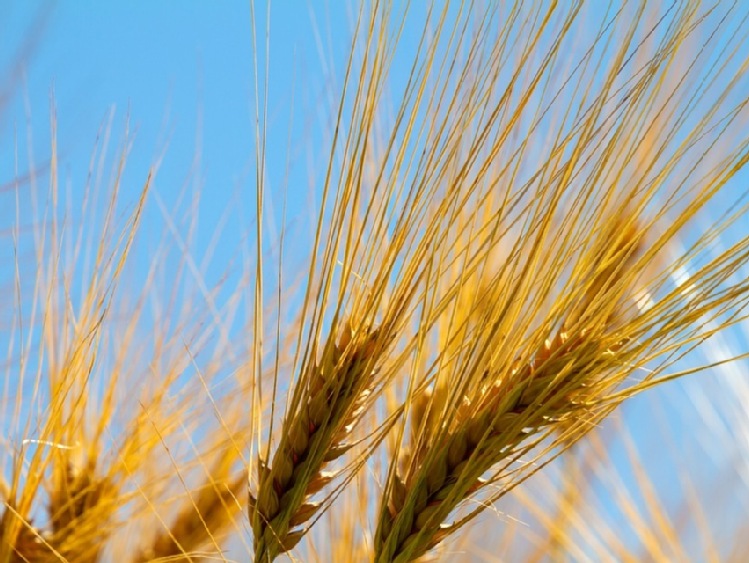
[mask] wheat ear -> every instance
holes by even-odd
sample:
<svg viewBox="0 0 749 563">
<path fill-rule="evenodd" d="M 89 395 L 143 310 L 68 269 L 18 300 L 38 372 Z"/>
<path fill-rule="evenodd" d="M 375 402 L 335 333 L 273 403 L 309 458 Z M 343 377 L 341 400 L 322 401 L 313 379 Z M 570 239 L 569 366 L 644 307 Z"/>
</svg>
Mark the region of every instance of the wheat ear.
<svg viewBox="0 0 749 563">
<path fill-rule="evenodd" d="M 29 521 L 21 516 L 10 504 L 6 502 L 5 510 L 0 518 L 0 554 L 3 560 L 11 563 L 44 562 L 60 561 L 60 556 L 49 543 L 47 537 Z"/>
<path fill-rule="evenodd" d="M 377 561 L 408 561 L 422 554 L 442 539 L 440 524 L 459 503 L 481 486 L 480 477 L 498 462 L 516 455 L 521 444 L 533 432 L 574 415 L 584 406 L 575 400 L 576 395 L 587 390 L 591 382 L 590 375 L 607 366 L 596 359 L 611 351 L 601 347 L 601 342 L 582 334 L 576 339 L 559 332 L 553 340 L 547 341 L 535 360 L 513 373 L 513 383 L 500 382 L 494 383 L 474 405 L 467 398 L 455 415 L 461 429 L 449 433 L 437 447 L 438 453 L 426 456 L 418 471 L 404 481 L 396 475 L 386 510 L 382 511 L 377 536 Z"/>
<path fill-rule="evenodd" d="M 312 497 L 330 482 L 332 474 L 322 471 L 325 465 L 341 456 L 348 448 L 345 441 L 361 413 L 373 383 L 373 369 L 376 352 L 379 347 L 380 330 L 361 330 L 355 333 L 346 323 L 337 341 L 331 336 L 325 345 L 320 363 L 309 367 L 308 376 L 300 379 L 298 385 L 304 386 L 298 406 L 286 415 L 282 428 L 282 438 L 269 466 L 260 461 L 258 469 L 258 496 L 250 494 L 249 513 L 255 539 L 255 562 L 266 562 L 291 549 L 299 542 L 306 532 L 302 525 L 313 517 L 321 507 L 321 503 L 312 502 Z"/>
<path fill-rule="evenodd" d="M 117 493 L 107 477 L 98 475 L 95 460 L 90 460 L 79 467 L 67 460 L 67 452 L 62 452 L 63 458 L 55 468 L 54 488 L 50 492 L 48 509 L 51 525 L 50 545 L 63 557 L 83 563 L 89 562 L 93 563 L 99 560 L 103 545 L 111 531 L 110 519 L 113 512 Z"/>
<path fill-rule="evenodd" d="M 229 526 L 241 510 L 240 499 L 247 481 L 246 474 L 242 473 L 229 481 L 208 478 L 206 483 L 191 495 L 192 500 L 179 513 L 168 531 L 159 534 L 147 549 L 143 550 L 136 561 L 143 562 L 157 560 L 182 561 L 192 561 L 190 554 L 210 542 L 216 543 L 217 539 Z"/>
<path fill-rule="evenodd" d="M 588 323 L 583 313 L 596 298 L 611 292 L 619 273 L 635 256 L 643 237 L 633 226 L 617 236 L 616 241 L 594 264 L 592 279 L 577 308 L 568 314 L 568 326 L 564 326 L 536 352 L 531 360 L 508 370 L 486 371 L 480 374 L 479 380 L 485 382 L 478 393 L 464 398 L 451 412 L 451 421 L 445 431 L 429 428 L 430 414 L 423 401 L 415 400 L 412 415 L 412 428 L 433 433 L 431 446 L 427 452 L 417 430 L 413 437 L 416 455 L 408 464 L 405 479 L 392 470 L 381 508 L 375 539 L 375 560 L 381 563 L 410 561 L 422 555 L 452 531 L 451 526 L 443 527 L 442 523 L 459 504 L 484 485 L 480 477 L 499 462 L 516 459 L 523 451 L 523 444 L 544 428 L 563 429 L 568 420 L 576 418 L 587 409 L 589 399 L 601 393 L 612 384 L 605 376 L 621 362 L 616 356 L 624 344 L 618 331 L 611 328 L 617 321 L 611 317 L 600 319 L 595 329 L 579 328 L 579 318 Z"/>
</svg>

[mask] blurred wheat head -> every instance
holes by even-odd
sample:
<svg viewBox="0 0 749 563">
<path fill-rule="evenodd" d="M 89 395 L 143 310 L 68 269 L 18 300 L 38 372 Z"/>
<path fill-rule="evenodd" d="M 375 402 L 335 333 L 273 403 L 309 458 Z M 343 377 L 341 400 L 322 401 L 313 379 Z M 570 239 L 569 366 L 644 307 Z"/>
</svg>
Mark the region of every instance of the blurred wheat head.
<svg viewBox="0 0 749 563">
<path fill-rule="evenodd" d="M 125 216 L 119 205 L 127 142 L 105 188 L 92 173 L 91 190 L 108 198 L 77 231 L 66 221 L 65 204 L 58 198 L 56 145 L 53 140 L 47 207 L 34 231 L 31 269 L 18 257 L 22 236 L 18 210 L 9 237 L 15 263 L 7 298 L 11 345 L 4 394 L 2 561 L 194 560 L 212 558 L 266 562 L 285 554 L 299 559 L 409 561 L 434 553 L 487 508 L 497 506 L 598 426 L 622 401 L 659 383 L 711 367 L 688 361 L 691 351 L 744 318 L 749 281 L 735 275 L 749 258 L 749 237 L 736 229 L 747 216 L 746 190 L 739 181 L 748 157 L 745 11 L 737 4 L 545 2 L 431 4 L 427 7 L 376 2 L 357 5 L 351 48 L 331 113 L 306 264 L 293 284 L 285 276 L 286 224 L 277 240 L 268 240 L 268 113 L 267 76 L 258 78 L 254 249 L 248 283 L 236 287 L 222 307 L 206 287 L 190 302 L 177 289 L 177 275 L 148 316 L 144 305 L 161 291 L 157 254 L 141 292 L 126 285 L 127 269 L 156 166 Z M 240 338 L 228 332 L 245 293 L 253 304 Z M 553 539 L 581 507 L 568 503 L 567 518 L 551 519 L 546 533 Z M 75 279 L 85 287 L 80 297 L 71 294 Z M 187 253 L 180 268 L 196 271 Z M 731 244 L 719 249 L 715 241 L 730 236 Z"/>
</svg>

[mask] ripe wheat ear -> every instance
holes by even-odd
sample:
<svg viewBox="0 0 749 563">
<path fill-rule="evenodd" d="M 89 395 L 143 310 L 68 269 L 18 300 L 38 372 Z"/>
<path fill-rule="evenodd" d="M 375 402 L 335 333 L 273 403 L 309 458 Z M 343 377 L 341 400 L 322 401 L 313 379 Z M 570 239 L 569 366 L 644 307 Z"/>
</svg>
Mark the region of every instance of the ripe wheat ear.
<svg viewBox="0 0 749 563">
<path fill-rule="evenodd" d="M 536 433 L 549 429 L 562 428 L 596 404 L 596 398 L 615 384 L 609 373 L 627 361 L 620 357 L 626 340 L 615 311 L 608 313 L 603 320 L 591 318 L 587 311 L 596 300 L 621 300 L 620 288 L 613 292 L 619 273 L 631 267 L 636 260 L 642 235 L 635 224 L 621 229 L 614 221 L 607 252 L 596 256 L 590 262 L 592 277 L 584 297 L 568 315 L 561 328 L 523 365 L 489 367 L 479 376 L 475 392 L 443 412 L 431 412 L 449 404 L 450 399 L 425 392 L 414 399 L 411 422 L 413 447 L 399 463 L 405 467 L 405 476 L 393 472 L 380 514 L 375 547 L 377 561 L 403 561 L 416 559 L 454 530 L 440 525 L 456 506 L 488 484 L 480 477 L 504 459 L 516 459 Z M 593 324 L 580 326 L 579 319 Z M 437 393 L 445 392 L 445 388 L 437 388 Z M 467 365 L 455 369 L 471 369 Z"/>
<path fill-rule="evenodd" d="M 347 451 L 346 439 L 354 422 L 360 417 L 363 403 L 371 391 L 378 331 L 363 329 L 354 333 L 347 322 L 336 342 L 331 337 L 325 345 L 320 362 L 310 365 L 307 376 L 299 380 L 301 400 L 298 407 L 287 414 L 281 430 L 282 437 L 271 464 L 259 461 L 258 489 L 257 498 L 250 494 L 250 515 L 256 540 L 255 561 L 272 560 L 279 554 L 294 548 L 304 535 L 303 525 L 314 516 L 322 504 L 311 502 L 311 498 L 330 482 L 331 476 L 322 471 L 325 465 L 337 459 Z"/>
</svg>

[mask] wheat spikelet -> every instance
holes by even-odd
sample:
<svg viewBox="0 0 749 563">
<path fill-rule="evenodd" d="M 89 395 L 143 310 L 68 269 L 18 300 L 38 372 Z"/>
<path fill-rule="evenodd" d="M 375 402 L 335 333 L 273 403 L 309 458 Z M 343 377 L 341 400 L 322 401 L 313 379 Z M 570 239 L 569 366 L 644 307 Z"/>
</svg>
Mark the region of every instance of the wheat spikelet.
<svg viewBox="0 0 749 563">
<path fill-rule="evenodd" d="M 250 495 L 250 516 L 256 541 L 255 561 L 268 561 L 293 548 L 304 535 L 302 525 L 314 516 L 321 504 L 308 501 L 330 481 L 331 476 L 323 472 L 323 466 L 344 454 L 348 447 L 345 441 L 350 433 L 352 425 L 360 417 L 363 404 L 370 393 L 379 333 L 377 329 L 354 331 L 346 323 L 336 343 L 330 338 L 324 349 L 320 363 L 309 368 L 309 377 L 299 380 L 304 386 L 302 402 L 295 412 L 288 414 L 284 421 L 281 440 L 270 466 L 260 463 L 257 497 Z"/>
<path fill-rule="evenodd" d="M 378 554 L 382 561 L 399 560 L 400 551 L 407 553 L 407 559 L 415 558 L 443 538 L 438 526 L 459 502 L 482 486 L 480 476 L 502 459 L 517 455 L 519 445 L 528 439 L 529 434 L 557 421 L 573 416 L 579 408 L 572 398 L 589 384 L 588 378 L 575 380 L 582 374 L 595 373 L 607 365 L 594 359 L 610 351 L 592 343 L 582 352 L 584 337 L 578 343 L 570 343 L 566 334 L 559 334 L 538 353 L 539 360 L 512 374 L 518 379 L 514 390 L 505 384 L 496 384 L 489 388 L 476 409 L 468 400 L 462 405 L 465 412 L 475 408 L 471 414 L 455 415 L 462 430 L 449 433 L 445 439 L 436 443 L 441 454 L 427 457 L 417 473 L 403 483 L 397 476 L 388 503 L 388 512 L 382 514 L 380 524 L 383 544 L 388 541 L 396 544 L 394 551 L 389 554 L 384 546 Z M 554 361 L 542 359 L 546 355 Z M 560 382 L 560 374 L 567 375 Z"/>
</svg>

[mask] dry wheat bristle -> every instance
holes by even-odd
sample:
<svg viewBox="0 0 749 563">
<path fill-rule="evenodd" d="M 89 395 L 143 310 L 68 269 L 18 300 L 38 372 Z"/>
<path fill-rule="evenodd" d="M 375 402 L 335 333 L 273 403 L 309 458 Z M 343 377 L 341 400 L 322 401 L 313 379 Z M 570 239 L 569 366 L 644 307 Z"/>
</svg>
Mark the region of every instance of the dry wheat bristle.
<svg viewBox="0 0 749 563">
<path fill-rule="evenodd" d="M 342 456 L 348 448 L 346 440 L 361 413 L 372 387 L 377 347 L 381 345 L 381 332 L 377 329 L 354 331 L 346 323 L 336 343 L 331 337 L 325 346 L 320 363 L 310 366 L 307 377 L 300 379 L 299 384 L 304 386 L 303 398 L 299 407 L 285 418 L 282 430 L 282 436 L 271 465 L 259 463 L 257 496 L 250 495 L 250 517 L 255 537 L 255 560 L 266 562 L 291 549 L 301 540 L 305 532 L 301 526 L 313 517 L 321 507 L 320 502 L 311 502 L 311 498 L 330 481 L 330 475 L 322 471 L 326 464 Z"/>
</svg>

